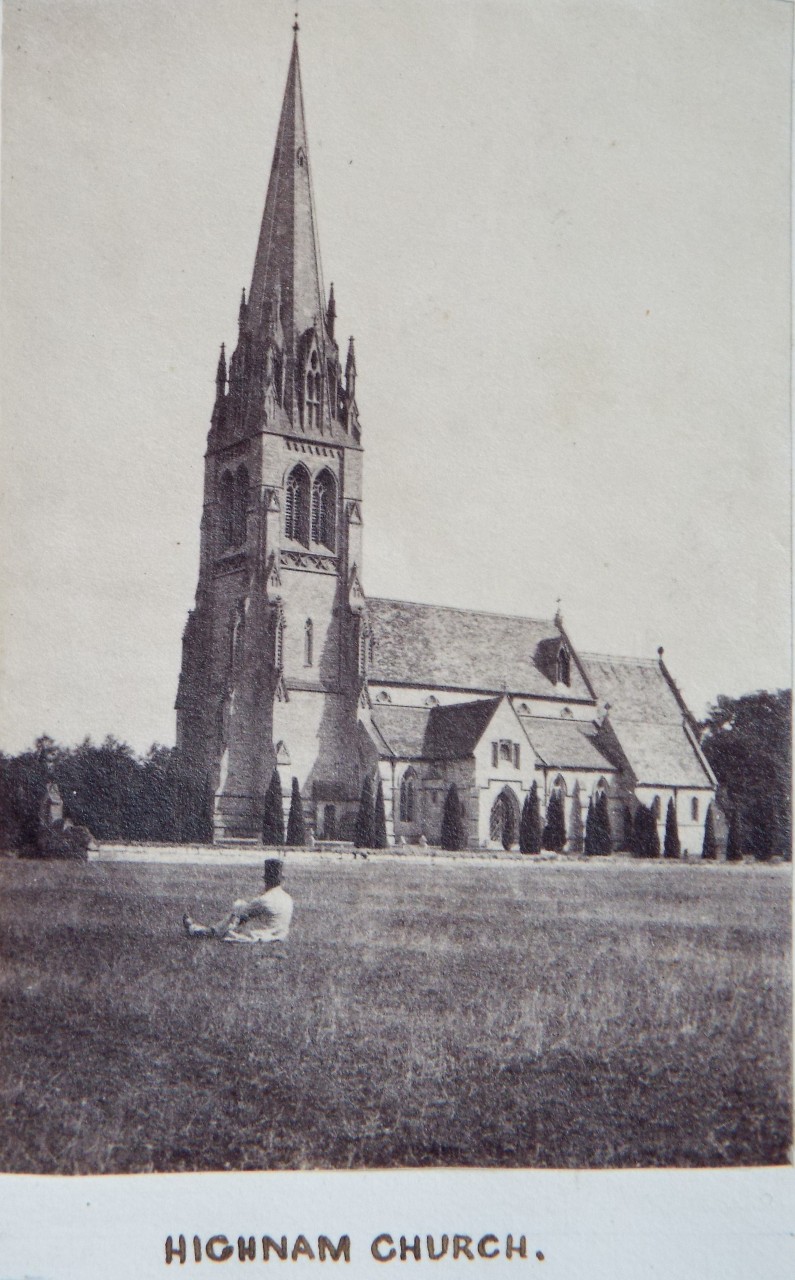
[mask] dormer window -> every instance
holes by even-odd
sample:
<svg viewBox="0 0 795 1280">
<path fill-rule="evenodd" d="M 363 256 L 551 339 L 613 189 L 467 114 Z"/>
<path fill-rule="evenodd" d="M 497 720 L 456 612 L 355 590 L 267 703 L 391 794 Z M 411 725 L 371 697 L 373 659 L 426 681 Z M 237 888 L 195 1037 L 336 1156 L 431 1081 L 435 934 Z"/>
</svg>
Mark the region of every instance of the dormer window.
<svg viewBox="0 0 795 1280">
<path fill-rule="evenodd" d="M 569 686 L 571 681 L 571 667 L 570 656 L 565 645 L 561 645 L 558 652 L 557 660 L 556 683 Z"/>
</svg>

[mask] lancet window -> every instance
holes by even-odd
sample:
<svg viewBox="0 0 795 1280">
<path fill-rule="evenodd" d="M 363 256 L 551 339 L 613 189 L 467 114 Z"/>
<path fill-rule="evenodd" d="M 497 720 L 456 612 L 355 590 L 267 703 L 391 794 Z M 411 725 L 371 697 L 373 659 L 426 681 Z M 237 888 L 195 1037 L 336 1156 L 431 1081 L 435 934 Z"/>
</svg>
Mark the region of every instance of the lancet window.
<svg viewBox="0 0 795 1280">
<path fill-rule="evenodd" d="M 313 624 L 312 620 L 308 618 L 305 623 L 304 634 L 304 665 L 310 668 L 313 664 Z"/>
<path fill-rule="evenodd" d="M 400 800 L 399 809 L 401 822 L 409 823 L 415 821 L 417 775 L 413 768 L 408 768 L 404 774 L 400 786 Z"/>
<path fill-rule="evenodd" d="M 569 653 L 565 645 L 562 644 L 558 652 L 556 677 L 557 683 L 563 684 L 569 686 L 571 679 L 571 666 Z"/>
<path fill-rule="evenodd" d="M 335 520 L 336 504 L 335 500 L 336 488 L 334 477 L 329 471 L 324 469 L 316 478 L 312 487 L 312 502 L 311 521 L 312 541 L 334 551 L 335 547 Z"/>
<path fill-rule="evenodd" d="M 305 417 L 307 429 L 316 431 L 320 426 L 321 382 L 321 375 L 317 351 L 313 350 L 309 360 L 305 375 L 305 404 L 306 412 Z"/>
<path fill-rule="evenodd" d="M 309 534 L 310 480 L 305 467 L 299 463 L 291 472 L 287 480 L 285 495 L 285 536 L 308 546 Z"/>
</svg>

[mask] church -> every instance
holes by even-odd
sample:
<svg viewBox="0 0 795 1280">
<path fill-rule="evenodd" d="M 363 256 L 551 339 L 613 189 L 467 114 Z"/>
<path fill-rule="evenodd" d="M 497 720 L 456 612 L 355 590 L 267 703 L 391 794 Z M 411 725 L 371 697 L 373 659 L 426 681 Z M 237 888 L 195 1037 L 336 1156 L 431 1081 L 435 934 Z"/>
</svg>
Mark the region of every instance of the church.
<svg viewBox="0 0 795 1280">
<path fill-rule="evenodd" d="M 353 338 L 342 356 L 337 340 L 334 291 L 325 294 L 321 273 L 296 29 L 250 287 L 240 302 L 237 344 L 228 361 L 222 345 L 206 452 L 198 587 L 186 627 L 177 700 L 177 748 L 199 794 L 216 843 L 260 837 L 267 787 L 278 769 L 286 813 L 294 778 L 299 784 L 307 829 L 319 840 L 351 839 L 364 778 L 382 780 L 389 842 L 438 844 L 445 796 L 454 782 L 463 801 L 467 848 L 509 848 L 517 837 L 520 807 L 535 781 L 543 815 L 554 794 L 562 804 L 569 849 L 576 849 L 590 799 L 606 795 L 613 848 L 626 848 L 626 823 L 639 802 L 653 809 L 662 832 L 669 800 L 675 805 L 682 848 L 697 856 L 717 782 L 699 746 L 698 728 L 662 658 L 613 657 L 576 650 L 559 613 L 552 619 L 523 618 L 367 596 L 362 553 L 364 432 L 356 405 L 357 372 Z"/>
</svg>

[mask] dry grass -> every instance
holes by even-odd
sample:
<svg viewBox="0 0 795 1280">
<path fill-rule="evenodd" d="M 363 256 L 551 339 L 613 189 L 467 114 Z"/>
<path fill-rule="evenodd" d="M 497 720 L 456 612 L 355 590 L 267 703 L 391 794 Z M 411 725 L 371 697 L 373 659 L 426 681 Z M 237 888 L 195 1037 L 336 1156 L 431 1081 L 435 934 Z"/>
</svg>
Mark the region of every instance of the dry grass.
<svg viewBox="0 0 795 1280">
<path fill-rule="evenodd" d="M 253 869 L 3 863 L 1 867 L 5 954 L 0 1165 L 3 1170 L 76 1173 L 170 1170 L 445 1165 L 583 1167 L 784 1163 L 790 1143 L 790 877 L 789 868 L 627 864 L 483 867 L 372 862 L 290 867 L 289 884 L 297 900 L 294 929 L 284 962 L 262 948 L 188 942 L 178 925 L 185 905 L 198 917 L 213 916 L 258 880 Z"/>
</svg>

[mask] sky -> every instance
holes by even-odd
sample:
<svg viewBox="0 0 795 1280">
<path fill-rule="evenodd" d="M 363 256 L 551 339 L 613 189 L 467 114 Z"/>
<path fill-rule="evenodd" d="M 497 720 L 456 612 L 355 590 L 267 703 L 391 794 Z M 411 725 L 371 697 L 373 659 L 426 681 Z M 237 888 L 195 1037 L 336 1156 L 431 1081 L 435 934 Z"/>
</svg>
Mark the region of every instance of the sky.
<svg viewBox="0 0 795 1280">
<path fill-rule="evenodd" d="M 335 285 L 340 341 L 355 333 L 365 464 L 364 589 L 378 595 L 549 618 L 560 603 L 575 648 L 652 657 L 658 646 L 697 716 L 716 696 L 790 685 L 790 78 L 792 7 L 777 0 L 442 0 L 304 0 L 300 8 L 302 73 L 324 277 Z M 44 731 L 65 744 L 112 733 L 138 749 L 172 741 L 181 634 L 196 586 L 205 445 L 219 342 L 234 343 L 239 293 L 250 277 L 292 40 L 293 5 L 274 0 L 25 0 L 4 6 L 2 253 L 2 676 L 0 750 L 19 751 Z"/>
</svg>

